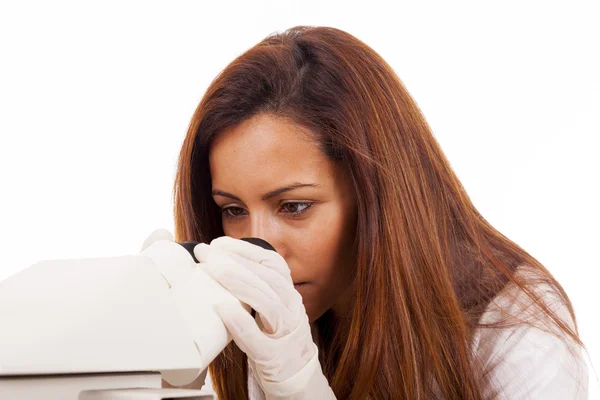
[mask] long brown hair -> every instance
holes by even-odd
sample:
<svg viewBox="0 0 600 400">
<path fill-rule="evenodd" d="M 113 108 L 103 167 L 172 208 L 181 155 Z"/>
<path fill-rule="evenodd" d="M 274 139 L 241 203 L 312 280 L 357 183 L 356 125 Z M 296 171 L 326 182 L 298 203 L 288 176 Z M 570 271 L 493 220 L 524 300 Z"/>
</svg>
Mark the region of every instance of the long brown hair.
<svg viewBox="0 0 600 400">
<path fill-rule="evenodd" d="M 208 155 L 211 142 L 220 132 L 262 112 L 288 118 L 312 131 L 325 154 L 350 174 L 357 202 L 355 293 L 348 318 L 341 319 L 328 313 L 316 321 L 320 335 L 320 353 L 323 369 L 338 399 L 432 399 L 434 385 L 445 398 L 483 399 L 484 386 L 478 364 L 474 362 L 470 346 L 475 328 L 510 325 L 508 319 L 485 325 L 479 319 L 493 297 L 510 282 L 533 298 L 542 315 L 547 316 L 567 337 L 582 345 L 576 328 L 563 321 L 531 290 L 532 282 L 516 278 L 516 267 L 527 266 L 537 273 L 536 283 L 547 283 L 556 290 L 575 322 L 574 311 L 565 291 L 544 266 L 516 244 L 492 227 L 476 210 L 435 139 L 423 115 L 391 67 L 373 49 L 346 32 L 329 27 L 297 27 L 269 36 L 234 60 L 212 82 L 193 116 L 180 154 L 174 192 L 175 236 L 177 241 L 193 240 L 207 242 L 223 234 L 219 210 L 212 198 Z M 209 367 L 219 399 L 247 399 L 246 357 L 233 342 Z"/>
</svg>

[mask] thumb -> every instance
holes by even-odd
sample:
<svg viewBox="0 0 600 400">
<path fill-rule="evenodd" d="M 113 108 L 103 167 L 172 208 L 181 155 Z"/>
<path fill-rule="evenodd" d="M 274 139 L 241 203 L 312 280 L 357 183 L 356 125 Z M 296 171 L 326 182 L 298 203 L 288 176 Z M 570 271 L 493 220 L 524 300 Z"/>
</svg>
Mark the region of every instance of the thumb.
<svg viewBox="0 0 600 400">
<path fill-rule="evenodd" d="M 244 309 L 240 304 L 226 303 L 221 303 L 216 306 L 216 310 L 231 336 L 237 345 L 250 359 L 255 360 L 260 357 L 261 349 L 264 350 L 267 338 L 260 330 L 256 322 L 249 312 Z"/>
<path fill-rule="evenodd" d="M 146 238 L 142 245 L 141 252 L 145 250 L 154 243 L 160 240 L 164 240 L 173 241 L 173 236 L 168 230 L 160 228 L 154 231 Z"/>
</svg>

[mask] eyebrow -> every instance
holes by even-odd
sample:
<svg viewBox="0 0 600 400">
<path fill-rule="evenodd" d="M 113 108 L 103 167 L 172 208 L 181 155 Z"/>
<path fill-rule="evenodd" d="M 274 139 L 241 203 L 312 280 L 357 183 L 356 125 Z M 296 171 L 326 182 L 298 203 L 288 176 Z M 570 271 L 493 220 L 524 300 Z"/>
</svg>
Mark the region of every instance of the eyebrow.
<svg viewBox="0 0 600 400">
<path fill-rule="evenodd" d="M 293 184 L 283 187 L 277 189 L 269 192 L 263 195 L 261 199 L 264 201 L 277 196 L 285 192 L 293 190 L 298 188 L 305 187 L 321 187 L 317 184 L 297 183 L 293 183 Z M 219 190 L 213 190 L 212 193 L 213 196 L 220 196 L 230 198 L 237 201 L 243 201 L 236 196 L 226 192 Z"/>
</svg>

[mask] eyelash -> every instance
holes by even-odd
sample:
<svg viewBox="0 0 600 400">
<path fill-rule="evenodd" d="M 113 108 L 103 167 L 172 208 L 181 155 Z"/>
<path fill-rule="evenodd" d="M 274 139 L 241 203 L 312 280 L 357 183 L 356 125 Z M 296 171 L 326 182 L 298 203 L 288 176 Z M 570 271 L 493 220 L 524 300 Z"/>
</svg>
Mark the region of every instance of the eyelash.
<svg viewBox="0 0 600 400">
<path fill-rule="evenodd" d="M 314 203 L 312 202 L 288 202 L 281 205 L 284 206 L 291 204 L 298 205 L 302 205 L 306 206 L 302 211 L 292 212 L 283 212 L 291 218 L 296 218 L 308 211 L 312 207 Z M 237 219 L 242 217 L 245 215 L 232 215 L 228 213 L 228 210 L 234 209 L 238 209 L 243 210 L 242 208 L 238 207 L 228 207 L 224 208 L 221 208 L 221 212 L 224 218 L 231 219 Z"/>
</svg>

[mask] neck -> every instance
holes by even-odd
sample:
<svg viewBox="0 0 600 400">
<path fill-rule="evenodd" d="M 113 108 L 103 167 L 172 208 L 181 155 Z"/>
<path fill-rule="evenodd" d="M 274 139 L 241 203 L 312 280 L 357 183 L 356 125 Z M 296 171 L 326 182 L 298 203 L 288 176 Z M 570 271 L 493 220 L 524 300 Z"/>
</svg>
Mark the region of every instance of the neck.
<svg viewBox="0 0 600 400">
<path fill-rule="evenodd" d="M 355 293 L 355 285 L 354 280 L 347 288 L 330 310 L 335 317 L 336 320 L 341 319 L 350 319 L 352 314 L 353 308 L 353 301 Z"/>
</svg>

